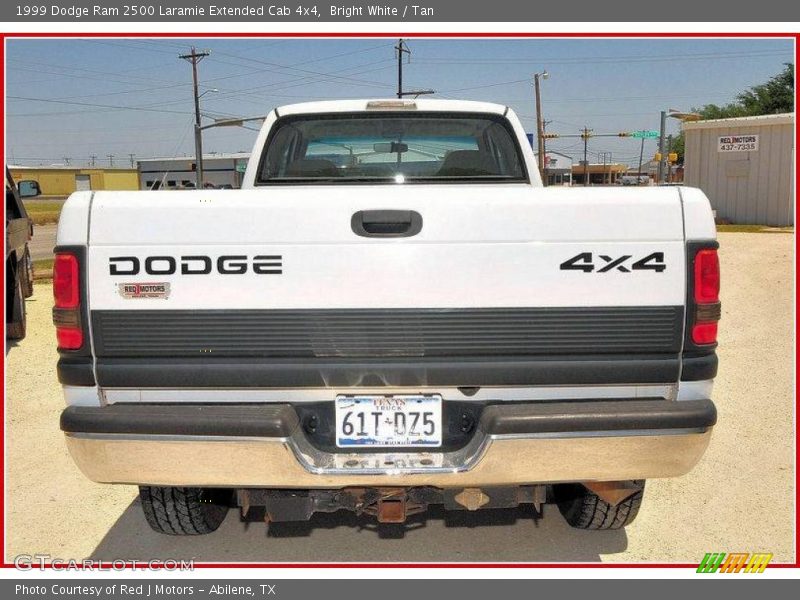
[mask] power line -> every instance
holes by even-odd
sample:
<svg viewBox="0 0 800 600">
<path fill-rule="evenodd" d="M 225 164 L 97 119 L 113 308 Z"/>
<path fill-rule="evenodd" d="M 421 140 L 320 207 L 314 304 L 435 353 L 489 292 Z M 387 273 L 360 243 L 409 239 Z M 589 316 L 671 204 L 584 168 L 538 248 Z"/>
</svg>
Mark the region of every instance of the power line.
<svg viewBox="0 0 800 600">
<path fill-rule="evenodd" d="M 176 111 L 172 110 L 151 108 L 140 106 L 133 106 L 113 105 L 93 103 L 80 102 L 51 99 L 18 96 L 8 95 L 7 99 L 49 103 L 83 106 L 98 108 L 103 108 L 119 110 L 126 110 L 152 112 L 179 114 L 185 115 L 190 113 L 186 111 Z M 12 116 L 32 116 L 37 113 L 31 113 L 31 115 L 9 115 Z"/>
<path fill-rule="evenodd" d="M 596 57 L 596 56 L 561 58 L 548 58 L 544 57 L 526 58 L 494 58 L 490 59 L 476 58 L 444 58 L 419 58 L 417 62 L 432 64 L 467 64 L 471 65 L 516 64 L 522 64 L 527 65 L 533 63 L 561 64 L 565 65 L 572 64 L 641 63 L 673 61 L 731 59 L 742 58 L 754 58 L 774 56 L 791 55 L 791 50 L 771 51 L 750 51 L 746 52 L 685 54 L 640 56 L 642 55 Z"/>
<path fill-rule="evenodd" d="M 383 87 L 388 87 L 386 83 L 373 81 L 356 79 L 351 77 L 334 75 L 327 73 L 305 69 L 289 65 L 281 65 L 281 64 L 248 57 L 242 57 L 234 54 L 222 52 L 215 52 L 215 55 L 218 55 L 245 61 L 266 65 L 274 69 L 278 69 L 296 71 L 300 73 L 317 76 L 328 77 L 345 81 L 350 81 L 367 85 Z M 214 61 L 226 64 L 225 62 L 215 58 Z M 275 72 L 265 69 L 266 72 Z"/>
<path fill-rule="evenodd" d="M 326 83 L 342 77 L 334 74 L 369 65 L 387 62 L 388 58 L 380 61 L 376 61 L 362 65 L 356 65 L 344 68 L 331 74 L 324 75 L 325 79 L 308 76 L 239 90 L 226 90 L 218 96 L 218 100 L 225 98 L 239 98 L 243 95 L 256 95 L 250 92 L 283 84 L 294 84 L 292 85 L 283 85 L 279 90 L 314 83 Z M 71 104 L 113 109 L 143 110 L 153 107 L 174 105 L 182 103 L 182 100 L 169 100 L 136 107 L 127 107 L 107 105 L 98 105 L 75 102 Z M 19 117 L 73 114 L 94 111 L 63 111 L 50 113 L 20 113 L 7 115 Z M 191 84 L 174 84 L 170 86 L 162 86 L 158 88 L 148 88 L 152 90 L 159 90 L 169 88 L 184 87 Z M 66 99 L 64 98 L 39 99 L 41 100 L 54 102 Z M 115 92 L 114 94 L 131 93 L 145 90 L 128 90 L 130 91 Z M 231 76 L 208 79 L 207 82 L 230 78 Z M 381 70 L 387 67 L 380 68 L 353 74 L 359 74 Z M 384 83 L 379 87 L 387 87 Z M 207 83 L 200 86 L 207 87 Z M 259 98 L 263 99 L 263 93 Z M 79 99 L 82 96 L 74 96 Z M 160 111 L 164 112 L 175 112 L 173 111 Z"/>
<path fill-rule="evenodd" d="M 241 98 L 243 96 L 253 96 L 263 101 L 264 93 L 259 94 L 255 93 L 260 91 L 267 92 L 273 88 L 278 91 L 315 83 L 327 83 L 336 82 L 335 79 L 320 79 L 309 77 L 303 77 L 301 78 L 293 79 L 266 84 L 262 84 L 258 86 L 225 92 L 217 95 L 216 99 L 220 100 L 224 98 Z M 388 65 L 380 68 L 362 71 L 357 73 L 351 73 L 357 75 L 387 69 Z M 368 63 L 358 66 L 364 66 L 381 63 L 394 62 L 386 58 L 385 60 Z M 357 67 L 348 67 L 334 72 L 335 73 L 346 71 Z M 267 93 L 266 96 L 275 95 Z"/>
<path fill-rule="evenodd" d="M 448 93 L 452 93 L 471 90 L 487 88 L 520 83 L 529 83 L 530 79 L 526 78 L 524 79 L 520 79 L 489 84 L 485 84 L 481 85 L 455 89 L 451 89 L 443 90 L 443 92 Z"/>
<path fill-rule="evenodd" d="M 77 71 L 83 73 L 89 73 L 93 75 L 101 75 L 105 77 L 99 80 L 107 81 L 110 76 L 119 79 L 137 80 L 135 81 L 123 81 L 120 83 L 126 83 L 133 84 L 143 82 L 152 83 L 156 81 L 164 83 L 174 83 L 174 80 L 162 79 L 151 76 L 141 76 L 120 74 L 119 72 L 113 72 L 94 69 L 89 69 L 72 65 L 67 65 L 41 62 L 22 59 L 11 58 L 8 62 L 19 62 L 25 64 L 53 69 L 57 69 L 60 72 L 55 74 L 63 74 L 62 71 Z M 92 77 L 80 75 L 66 75 L 65 76 L 90 79 L 97 79 Z"/>
</svg>

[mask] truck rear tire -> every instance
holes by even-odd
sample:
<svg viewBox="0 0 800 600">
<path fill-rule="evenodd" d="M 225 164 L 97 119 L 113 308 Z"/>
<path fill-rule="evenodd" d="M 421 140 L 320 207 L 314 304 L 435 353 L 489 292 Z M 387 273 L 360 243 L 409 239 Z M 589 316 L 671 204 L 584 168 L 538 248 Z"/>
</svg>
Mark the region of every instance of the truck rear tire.
<svg viewBox="0 0 800 600">
<path fill-rule="evenodd" d="M 614 507 L 580 484 L 568 484 L 555 486 L 556 499 L 560 512 L 571 527 L 592 530 L 620 529 L 633 522 L 638 513 L 642 501 L 644 489 L 644 480 L 635 481 L 643 488 Z"/>
<path fill-rule="evenodd" d="M 26 311 L 25 300 L 19 273 L 16 273 L 13 280 L 13 291 L 10 291 L 11 298 L 9 298 L 10 304 L 9 308 L 11 319 L 7 321 L 6 338 L 14 340 L 21 340 L 25 338 L 26 334 Z"/>
<path fill-rule="evenodd" d="M 24 275 L 22 278 L 22 289 L 25 298 L 29 298 L 33 295 L 34 289 L 34 270 L 33 261 L 31 257 L 29 248 L 26 245 L 25 254 L 22 263 L 24 267 Z"/>
<path fill-rule="evenodd" d="M 154 531 L 169 535 L 199 535 L 211 533 L 219 527 L 227 515 L 232 494 L 229 490 L 198 488 L 140 486 L 140 498 L 147 522 Z"/>
</svg>

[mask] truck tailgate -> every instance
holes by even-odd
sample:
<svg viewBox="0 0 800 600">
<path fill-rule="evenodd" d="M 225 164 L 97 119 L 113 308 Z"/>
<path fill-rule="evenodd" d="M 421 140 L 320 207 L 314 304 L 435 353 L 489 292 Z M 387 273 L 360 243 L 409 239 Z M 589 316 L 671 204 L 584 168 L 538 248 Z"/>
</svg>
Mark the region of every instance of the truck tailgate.
<svg viewBox="0 0 800 600">
<path fill-rule="evenodd" d="M 678 379 L 686 285 L 682 206 L 677 189 L 538 189 L 523 185 L 287 186 L 243 191 L 97 192 L 92 199 L 88 256 L 89 304 L 100 385 L 129 386 L 148 364 L 173 374 L 143 378 L 135 385 L 220 385 L 227 380 L 244 386 L 355 385 L 369 372 L 382 384 L 448 382 L 454 385 L 557 382 L 575 363 L 617 362 L 615 374 L 583 375 L 587 382 L 674 382 Z M 365 210 L 416 211 L 422 218 L 422 230 L 410 237 L 363 237 L 353 232 L 352 215 Z M 453 372 L 453 360 L 470 364 Z M 294 368 L 314 376 L 292 376 Z"/>
</svg>

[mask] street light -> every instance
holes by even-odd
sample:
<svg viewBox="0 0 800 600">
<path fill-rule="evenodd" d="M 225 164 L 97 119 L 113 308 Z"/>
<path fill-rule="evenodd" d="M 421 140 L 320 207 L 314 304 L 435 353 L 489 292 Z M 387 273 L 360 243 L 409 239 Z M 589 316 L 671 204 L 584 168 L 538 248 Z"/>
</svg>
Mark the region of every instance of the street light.
<svg viewBox="0 0 800 600">
<path fill-rule="evenodd" d="M 262 120 L 266 119 L 269 115 L 261 115 L 261 116 L 237 118 L 228 118 L 214 119 L 214 123 L 213 123 L 200 127 L 201 130 L 217 127 L 243 126 L 247 122 Z"/>
<path fill-rule="evenodd" d="M 702 115 L 695 112 L 683 112 L 677 109 L 670 108 L 667 116 L 681 121 L 681 123 L 686 122 L 697 121 L 702 119 Z M 663 169 L 659 172 L 666 176 L 666 178 L 670 183 L 672 179 L 672 162 L 667 159 L 667 172 L 664 174 Z M 662 146 L 660 149 L 662 156 L 659 166 L 661 166 L 665 160 L 664 150 Z M 671 153 L 672 147 L 672 135 L 668 136 L 669 142 L 668 152 Z"/>
<path fill-rule="evenodd" d="M 196 159 L 195 163 L 196 179 L 196 187 L 199 189 L 203 187 L 203 177 L 202 134 L 200 106 L 199 100 L 206 94 L 219 92 L 218 88 L 211 88 L 195 96 L 195 103 L 196 107 L 195 132 L 195 149 Z"/>
<path fill-rule="evenodd" d="M 214 122 L 203 126 L 196 127 L 196 134 L 199 140 L 203 130 L 218 127 L 243 127 L 246 122 L 257 121 L 266 119 L 269 115 L 261 115 L 261 116 L 237 118 L 214 118 Z M 202 157 L 199 156 L 198 163 L 202 170 Z"/>
<path fill-rule="evenodd" d="M 664 183 L 666 180 L 666 154 L 665 150 L 666 134 L 666 122 L 667 116 L 683 121 L 696 121 L 703 118 L 700 114 L 693 112 L 682 112 L 676 109 L 671 108 L 668 112 L 663 110 L 661 111 L 661 115 L 659 143 L 659 154 L 662 156 L 658 163 L 658 174 L 657 178 L 659 183 Z"/>
<path fill-rule="evenodd" d="M 683 122 L 686 121 L 697 121 L 702 119 L 702 115 L 698 113 L 694 112 L 682 112 L 676 109 L 669 109 L 669 117 L 675 118 Z"/>
<path fill-rule="evenodd" d="M 546 185 L 545 170 L 545 152 L 544 129 L 541 106 L 540 78 L 544 80 L 549 79 L 549 74 L 545 69 L 543 72 L 534 74 L 535 97 L 536 105 L 537 134 L 538 166 L 543 185 Z"/>
</svg>

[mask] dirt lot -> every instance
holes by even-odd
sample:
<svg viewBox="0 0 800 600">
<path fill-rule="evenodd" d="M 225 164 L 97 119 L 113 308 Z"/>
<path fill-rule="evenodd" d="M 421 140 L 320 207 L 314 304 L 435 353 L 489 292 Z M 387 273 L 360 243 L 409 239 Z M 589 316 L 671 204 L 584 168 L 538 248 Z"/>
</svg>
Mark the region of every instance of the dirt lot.
<svg viewBox="0 0 800 600">
<path fill-rule="evenodd" d="M 33 237 L 29 244 L 31 254 L 33 261 L 39 261 L 47 259 L 52 259 L 53 255 L 53 250 L 55 246 L 57 226 L 54 222 L 46 225 L 35 225 Z"/>
<path fill-rule="evenodd" d="M 793 562 L 794 437 L 793 432 L 793 235 L 786 234 L 725 233 L 720 235 L 723 276 L 723 318 L 720 337 L 720 370 L 714 394 L 720 419 L 703 462 L 689 475 L 680 479 L 650 481 L 638 519 L 627 531 L 585 532 L 569 529 L 554 507 L 546 507 L 544 519 L 534 520 L 528 511 L 496 511 L 447 517 L 436 511 L 414 522 L 402 538 L 381 538 L 369 522 L 343 513 L 321 516 L 310 523 L 272 528 L 269 533 L 259 524 L 244 525 L 232 512 L 219 531 L 207 537 L 175 538 L 151 533 L 141 514 L 135 487 L 96 485 L 83 478 L 70 460 L 57 425 L 63 402 L 55 374 L 56 355 L 51 317 L 50 285 L 39 284 L 29 304 L 29 337 L 17 346 L 7 347 L 6 452 L 7 561 L 21 553 L 45 553 L 61 558 L 135 559 L 193 558 L 206 561 L 654 561 L 697 562 L 709 551 L 773 551 L 776 561 Z"/>
</svg>

